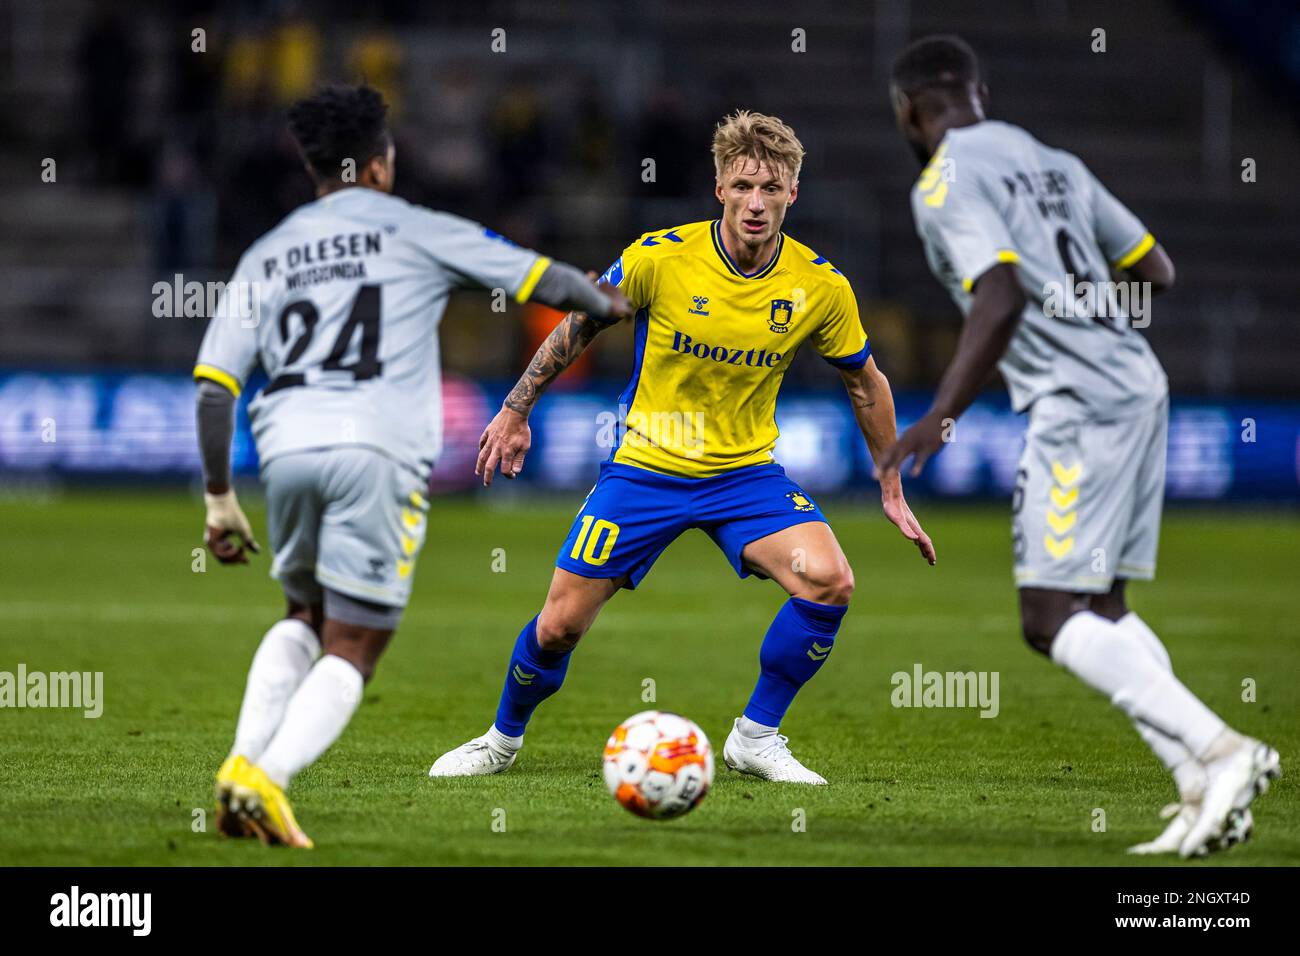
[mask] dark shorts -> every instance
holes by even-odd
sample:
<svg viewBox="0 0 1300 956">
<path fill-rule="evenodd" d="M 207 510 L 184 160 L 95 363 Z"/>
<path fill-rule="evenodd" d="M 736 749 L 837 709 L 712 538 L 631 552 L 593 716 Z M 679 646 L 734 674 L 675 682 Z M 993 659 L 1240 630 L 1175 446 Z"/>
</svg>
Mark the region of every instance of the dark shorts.
<svg viewBox="0 0 1300 956">
<path fill-rule="evenodd" d="M 637 467 L 606 461 L 601 466 L 599 475 L 560 550 L 556 566 L 580 576 L 606 579 L 629 578 L 629 587 L 635 587 L 670 543 L 690 528 L 700 528 L 710 535 L 741 578 L 749 576 L 740 554 L 748 543 L 797 524 L 826 520 L 816 503 L 775 463 L 750 466 L 709 478 L 687 478 L 662 474 Z"/>
</svg>

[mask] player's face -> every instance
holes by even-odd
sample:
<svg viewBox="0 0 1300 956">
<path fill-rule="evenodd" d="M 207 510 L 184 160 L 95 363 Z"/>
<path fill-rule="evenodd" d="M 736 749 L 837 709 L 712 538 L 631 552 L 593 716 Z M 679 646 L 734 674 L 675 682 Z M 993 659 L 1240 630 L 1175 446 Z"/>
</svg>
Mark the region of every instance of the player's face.
<svg viewBox="0 0 1300 956">
<path fill-rule="evenodd" d="M 736 161 L 716 183 L 716 196 L 724 207 L 723 218 L 730 232 L 750 247 L 757 248 L 775 237 L 781 229 L 786 211 L 797 197 L 798 184 L 784 171 L 770 167 L 766 163 L 751 159 Z"/>
</svg>

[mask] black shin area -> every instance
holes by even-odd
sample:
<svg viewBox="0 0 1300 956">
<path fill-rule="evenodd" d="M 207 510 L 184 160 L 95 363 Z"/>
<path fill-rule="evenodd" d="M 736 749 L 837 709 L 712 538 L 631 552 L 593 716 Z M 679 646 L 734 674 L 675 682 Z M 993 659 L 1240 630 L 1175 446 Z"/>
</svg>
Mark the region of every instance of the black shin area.
<svg viewBox="0 0 1300 956">
<path fill-rule="evenodd" d="M 1025 641 L 1033 649 L 1045 655 L 1050 655 L 1052 642 L 1063 624 L 1075 613 L 1089 608 L 1089 595 L 1038 588 L 1021 588 L 1019 592 L 1022 632 Z"/>
</svg>

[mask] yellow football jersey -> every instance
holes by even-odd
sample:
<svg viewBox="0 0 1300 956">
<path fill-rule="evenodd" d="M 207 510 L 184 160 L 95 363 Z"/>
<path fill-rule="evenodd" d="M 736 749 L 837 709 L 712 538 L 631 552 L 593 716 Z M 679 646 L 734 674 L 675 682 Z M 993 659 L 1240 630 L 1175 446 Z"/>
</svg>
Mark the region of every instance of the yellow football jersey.
<svg viewBox="0 0 1300 956">
<path fill-rule="evenodd" d="M 860 369 L 870 351 L 850 284 L 826 259 L 782 233 L 771 261 L 752 274 L 744 274 L 728 255 L 721 240 L 721 222 L 714 220 L 646 234 L 625 249 L 603 278 L 619 286 L 635 308 L 635 369 L 619 401 L 625 425 L 611 460 L 668 474 L 703 478 L 741 467 L 771 462 L 778 431 L 775 421 L 776 393 L 797 349 L 806 340 L 834 366 Z"/>
</svg>

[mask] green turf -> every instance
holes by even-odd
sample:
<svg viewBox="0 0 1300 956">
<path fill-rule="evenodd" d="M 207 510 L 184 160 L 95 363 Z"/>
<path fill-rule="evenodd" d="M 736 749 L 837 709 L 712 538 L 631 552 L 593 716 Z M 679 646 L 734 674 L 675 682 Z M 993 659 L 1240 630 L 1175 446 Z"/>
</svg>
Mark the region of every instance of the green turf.
<svg viewBox="0 0 1300 956">
<path fill-rule="evenodd" d="M 1174 795 L 1166 776 L 1118 711 L 1019 642 L 1005 512 L 923 507 L 920 513 L 940 552 L 931 570 L 867 504 L 826 508 L 857 574 L 857 595 L 830 662 L 799 698 L 784 726 L 796 753 L 833 782 L 826 789 L 770 785 L 720 769 L 713 790 L 695 813 L 669 824 L 637 820 L 612 802 L 599 775 L 601 746 L 615 723 L 648 705 L 678 711 L 700 722 L 718 746 L 753 685 L 759 639 L 783 598 L 771 582 L 738 581 L 704 534 L 695 531 L 670 548 L 638 591 L 618 596 L 578 651 L 563 691 L 540 709 L 516 768 L 494 778 L 432 782 L 425 775 L 432 759 L 491 723 L 509 646 L 542 599 L 573 505 L 435 503 L 411 611 L 345 737 L 292 787 L 299 819 L 319 845 L 314 852 L 273 851 L 194 830 L 195 810 L 208 808 L 212 775 L 230 742 L 248 660 L 280 604 L 263 555 L 252 568 L 191 570 L 200 506 L 182 495 L 75 494 L 49 500 L 0 502 L 4 570 L 0 577 L 0 670 L 103 670 L 106 710 L 97 721 L 58 710 L 0 710 L 0 863 L 53 864 L 1126 864 L 1124 847 L 1158 832 L 1157 810 Z M 1159 583 L 1136 588 L 1133 603 L 1162 635 L 1184 681 L 1239 729 L 1272 740 L 1286 759 L 1300 753 L 1300 628 L 1294 607 L 1300 540 L 1293 517 L 1182 510 L 1166 517 Z M 927 670 L 999 672 L 1000 714 L 984 720 L 974 710 L 893 708 L 890 675 L 920 662 Z M 1300 811 L 1286 777 L 1258 804 L 1256 839 L 1212 861 L 1229 865 L 1300 863 Z M 641 700 L 646 677 L 657 684 L 654 706 Z M 496 548 L 505 549 L 506 573 L 491 571 Z M 1241 700 L 1246 677 L 1257 683 L 1256 702 Z M 1097 809 L 1105 811 L 1105 832 L 1093 832 Z M 791 828 L 802 809 L 807 832 Z"/>
</svg>

